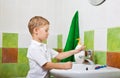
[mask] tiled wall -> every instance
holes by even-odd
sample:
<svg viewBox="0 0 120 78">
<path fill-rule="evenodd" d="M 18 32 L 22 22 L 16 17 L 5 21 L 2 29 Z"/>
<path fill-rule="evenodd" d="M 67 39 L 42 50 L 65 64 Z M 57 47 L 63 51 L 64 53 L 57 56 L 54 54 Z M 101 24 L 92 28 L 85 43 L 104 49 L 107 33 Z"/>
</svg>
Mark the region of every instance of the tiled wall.
<svg viewBox="0 0 120 78">
<path fill-rule="evenodd" d="M 27 52 L 27 48 L 19 48 L 18 45 L 18 38 L 19 34 L 17 33 L 2 33 L 2 47 L 0 47 L 0 78 L 12 78 L 10 77 L 14 78 L 19 77 L 24 77 L 26 76 L 29 69 L 28 60 L 26 56 Z M 57 36 L 57 49 L 55 50 L 62 51 L 62 36 L 61 34 Z M 57 60 L 55 59 L 53 59 L 53 62 L 57 62 Z"/>
<path fill-rule="evenodd" d="M 108 28 L 107 31 L 107 36 L 106 34 L 107 39 L 107 43 L 106 47 L 107 45 L 107 50 L 105 51 L 94 50 L 94 46 L 95 48 L 94 43 L 94 39 L 95 35 L 94 37 L 94 31 L 88 31 L 84 32 L 84 38 L 85 44 L 87 48 L 87 49 L 91 49 L 95 52 L 94 53 L 93 59 L 96 64 L 103 64 L 101 65 L 107 64 L 107 65 L 115 67 L 120 68 L 120 62 L 119 64 L 120 58 L 120 27 L 115 27 L 117 28 Z"/>
<path fill-rule="evenodd" d="M 120 27 L 115 27 L 117 28 L 110 28 L 108 29 L 107 38 L 108 42 L 107 40 L 107 50 L 108 48 L 107 53 L 107 64 L 111 66 L 120 68 Z"/>
<path fill-rule="evenodd" d="M 17 59 L 18 57 L 17 58 L 18 52 L 18 34 L 14 33 L 8 34 L 10 33 L 3 33 L 2 36 L 2 63 L 17 63 Z"/>
<path fill-rule="evenodd" d="M 0 78 L 18 77 L 25 77 L 29 68 L 28 65 L 28 61 L 26 57 L 27 52 L 27 48 L 19 48 L 18 45 L 18 35 L 20 34 L 14 33 L 3 33 L 2 36 L 2 47 L 0 49 Z M 107 52 L 105 51 L 100 51 L 94 50 L 94 36 L 95 38 L 94 34 L 95 34 L 94 30 L 89 31 L 85 31 L 84 34 L 84 43 L 86 46 L 86 50 L 90 50 L 89 49 L 93 50 L 94 53 L 93 58 L 94 62 L 97 64 L 103 64 L 101 65 L 107 64 L 107 65 L 115 67 L 120 68 L 120 28 L 118 27 L 116 28 L 109 28 L 107 32 Z M 62 35 L 58 35 L 57 38 L 57 50 L 62 51 Z M 57 62 L 55 61 L 57 60 L 53 59 L 54 62 Z"/>
<path fill-rule="evenodd" d="M 27 49 L 25 48 L 19 48 L 18 51 L 18 55 L 17 62 L 15 63 L 10 63 L 10 60 L 9 63 L 4 63 L 0 62 L 0 78 L 7 78 L 14 77 L 12 78 L 17 77 L 22 77 L 26 76 L 27 72 L 29 68 L 28 67 L 28 61 L 26 57 L 26 55 Z M 2 54 L 2 50 L 1 49 L 0 54 Z M 2 55 L 1 57 L 3 57 Z"/>
<path fill-rule="evenodd" d="M 0 78 L 4 78 L 17 77 L 24 77 L 26 75 L 29 68 L 28 67 L 28 60 L 26 58 L 27 48 L 18 48 L 18 34 L 16 33 L 2 33 L 2 47 L 0 49 Z"/>
</svg>

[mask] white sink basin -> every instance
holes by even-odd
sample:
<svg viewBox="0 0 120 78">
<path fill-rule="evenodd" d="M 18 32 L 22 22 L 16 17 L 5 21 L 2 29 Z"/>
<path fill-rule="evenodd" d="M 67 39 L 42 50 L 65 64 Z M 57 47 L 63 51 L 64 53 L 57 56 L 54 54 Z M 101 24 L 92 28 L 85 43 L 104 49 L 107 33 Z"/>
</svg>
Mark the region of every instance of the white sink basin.
<svg viewBox="0 0 120 78">
<path fill-rule="evenodd" d="M 56 78 L 120 78 L 120 69 L 115 68 L 111 67 L 108 67 L 108 66 L 104 68 L 102 68 L 95 70 L 95 67 L 99 65 L 92 65 L 78 64 L 73 64 L 73 65 L 72 69 L 66 70 L 54 69 L 50 70 L 50 73 Z"/>
</svg>

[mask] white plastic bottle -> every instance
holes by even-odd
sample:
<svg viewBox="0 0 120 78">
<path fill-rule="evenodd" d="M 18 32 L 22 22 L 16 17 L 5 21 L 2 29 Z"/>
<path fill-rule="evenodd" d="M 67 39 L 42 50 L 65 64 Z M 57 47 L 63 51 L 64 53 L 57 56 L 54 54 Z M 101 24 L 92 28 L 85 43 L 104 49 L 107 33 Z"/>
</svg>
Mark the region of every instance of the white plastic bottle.
<svg viewBox="0 0 120 78">
<path fill-rule="evenodd" d="M 76 54 L 74 54 L 76 64 L 77 63 L 82 64 L 84 62 L 85 52 L 86 51 L 82 51 Z M 75 49 L 77 49 L 81 47 L 82 46 L 80 42 L 80 40 L 79 38 L 78 44 Z"/>
</svg>

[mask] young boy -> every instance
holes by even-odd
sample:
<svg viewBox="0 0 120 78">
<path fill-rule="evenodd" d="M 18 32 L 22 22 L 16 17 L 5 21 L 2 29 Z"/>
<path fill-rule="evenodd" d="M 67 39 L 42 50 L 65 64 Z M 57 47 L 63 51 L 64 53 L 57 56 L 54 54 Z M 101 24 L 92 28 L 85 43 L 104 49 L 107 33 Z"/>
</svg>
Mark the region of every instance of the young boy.
<svg viewBox="0 0 120 78">
<path fill-rule="evenodd" d="M 30 69 L 28 73 L 27 78 L 49 78 L 48 70 L 49 71 L 51 69 L 71 69 L 72 67 L 72 62 L 60 63 L 53 63 L 51 62 L 51 58 L 55 58 L 60 60 L 70 56 L 79 52 L 84 49 L 84 46 L 81 47 L 81 48 L 74 50 L 72 50 L 68 52 L 63 52 L 59 53 L 52 49 L 49 49 L 46 44 L 43 43 L 43 41 L 47 39 L 49 34 L 48 29 L 49 31 L 49 21 L 46 19 L 40 16 L 36 16 L 32 18 L 31 18 L 28 25 L 29 31 L 30 32 L 32 36 L 32 40 L 30 46 L 29 45 L 27 56 L 29 60 Z"/>
</svg>

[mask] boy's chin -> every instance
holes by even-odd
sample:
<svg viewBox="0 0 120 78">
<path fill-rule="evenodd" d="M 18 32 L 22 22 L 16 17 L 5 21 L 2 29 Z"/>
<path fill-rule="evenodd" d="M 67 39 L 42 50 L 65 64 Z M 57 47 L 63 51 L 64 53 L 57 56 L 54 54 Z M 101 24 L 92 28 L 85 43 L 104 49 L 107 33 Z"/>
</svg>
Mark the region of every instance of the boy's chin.
<svg viewBox="0 0 120 78">
<path fill-rule="evenodd" d="M 45 39 L 41 41 L 46 42 L 47 42 L 47 39 Z"/>
</svg>

